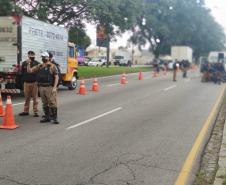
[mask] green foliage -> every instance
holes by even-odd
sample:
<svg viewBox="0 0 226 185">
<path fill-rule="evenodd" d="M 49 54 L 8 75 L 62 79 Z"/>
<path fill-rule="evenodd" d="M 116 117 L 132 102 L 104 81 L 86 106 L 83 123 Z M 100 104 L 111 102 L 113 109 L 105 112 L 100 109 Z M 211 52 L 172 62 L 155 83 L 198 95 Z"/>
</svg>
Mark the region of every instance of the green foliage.
<svg viewBox="0 0 226 185">
<path fill-rule="evenodd" d="M 172 45 L 186 45 L 191 46 L 194 50 L 195 58 L 206 54 L 210 51 L 215 50 L 223 50 L 225 42 L 225 37 L 223 29 L 221 27 L 214 19 L 211 15 L 209 10 L 205 8 L 204 1 L 200 1 L 200 3 L 194 0 L 146 0 L 144 10 L 146 21 L 146 25 L 141 25 L 142 21 L 140 17 L 138 24 L 140 28 L 139 32 L 135 32 L 131 40 L 137 42 L 140 46 L 150 42 L 150 50 L 154 52 L 155 56 L 157 57 L 161 54 L 169 54 Z M 158 38 L 161 42 L 155 42 Z"/>
<path fill-rule="evenodd" d="M 96 24 L 102 24 L 106 26 L 107 32 L 111 35 L 112 39 L 114 35 L 120 34 L 126 30 L 131 29 L 134 24 L 135 24 L 138 13 L 141 9 L 140 5 L 139 0 L 91 0 L 45 0 L 47 1 L 39 0 L 34 0 L 32 4 L 30 0 L 18 0 L 17 5 L 22 9 L 24 14 L 31 17 L 35 17 L 39 19 L 53 24 L 62 25 L 71 28 L 70 35 L 70 40 L 74 40 L 86 47 L 90 43 L 88 37 L 83 30 L 85 26 L 84 21 Z M 79 40 L 77 36 L 79 32 Z"/>
<path fill-rule="evenodd" d="M 84 48 L 86 48 L 91 44 L 91 40 L 90 39 L 86 34 L 86 32 L 82 29 L 76 27 L 72 27 L 71 29 L 70 27 L 69 36 L 69 41 L 74 43 Z"/>
<path fill-rule="evenodd" d="M 0 3 L 0 16 L 5 16 L 11 14 L 12 10 L 12 5 L 10 1 L 6 0 L 1 0 Z"/>
<path fill-rule="evenodd" d="M 209 51 L 216 50 L 223 50 L 225 42 L 225 38 L 224 31 L 211 15 L 209 10 L 204 5 L 204 0 L 141 0 L 56 0 L 16 0 L 0 0 L 0 15 L 8 15 L 13 11 L 21 12 L 25 15 L 39 19 L 53 24 L 67 26 L 70 30 L 70 40 L 75 42 L 85 47 L 89 46 L 90 40 L 84 31 L 86 22 L 97 24 L 102 24 L 106 26 L 107 31 L 113 40 L 115 35 L 119 35 L 127 30 L 133 30 L 134 33 L 131 39 L 132 42 L 140 46 L 150 43 L 150 50 L 157 56 L 161 54 L 169 54 L 172 45 L 186 45 L 191 46 L 194 50 L 195 57 L 206 55 Z M 146 21 L 146 25 L 142 25 L 142 20 L 145 16 Z M 134 29 L 138 26 L 139 30 Z M 155 41 L 160 40 L 160 42 Z"/>
</svg>

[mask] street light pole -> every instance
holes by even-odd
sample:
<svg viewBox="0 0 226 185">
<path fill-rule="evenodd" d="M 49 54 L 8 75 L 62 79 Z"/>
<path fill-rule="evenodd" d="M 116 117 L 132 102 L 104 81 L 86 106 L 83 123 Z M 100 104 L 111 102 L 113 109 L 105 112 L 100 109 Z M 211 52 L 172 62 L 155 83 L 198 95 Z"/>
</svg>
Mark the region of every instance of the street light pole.
<svg viewBox="0 0 226 185">
<path fill-rule="evenodd" d="M 107 65 L 106 65 L 108 69 L 109 65 L 110 59 L 110 37 L 108 32 L 107 37 L 108 37 L 107 40 L 108 44 L 107 45 Z"/>
</svg>

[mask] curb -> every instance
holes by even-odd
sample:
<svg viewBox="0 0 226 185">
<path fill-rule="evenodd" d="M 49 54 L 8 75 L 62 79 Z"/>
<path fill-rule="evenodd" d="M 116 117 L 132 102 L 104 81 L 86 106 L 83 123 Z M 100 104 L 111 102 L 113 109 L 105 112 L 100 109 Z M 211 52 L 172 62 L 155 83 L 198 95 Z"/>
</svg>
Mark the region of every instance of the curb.
<svg viewBox="0 0 226 185">
<path fill-rule="evenodd" d="M 225 179 L 221 177 L 226 177 L 226 127 L 224 126 L 223 136 L 222 143 L 219 155 L 219 159 L 218 164 L 219 168 L 218 168 L 214 182 L 214 185 L 222 185 L 225 180 Z M 226 121 L 225 122 L 226 124 Z"/>
<path fill-rule="evenodd" d="M 225 85 L 219 94 L 219 95 L 216 102 L 213 107 L 206 121 L 203 126 L 194 143 L 187 157 L 179 174 L 174 185 L 184 185 L 193 184 L 194 181 L 198 170 L 202 155 L 202 154 L 209 139 L 215 124 L 216 118 L 219 113 L 220 108 L 222 104 L 225 93 L 226 87 Z"/>
</svg>

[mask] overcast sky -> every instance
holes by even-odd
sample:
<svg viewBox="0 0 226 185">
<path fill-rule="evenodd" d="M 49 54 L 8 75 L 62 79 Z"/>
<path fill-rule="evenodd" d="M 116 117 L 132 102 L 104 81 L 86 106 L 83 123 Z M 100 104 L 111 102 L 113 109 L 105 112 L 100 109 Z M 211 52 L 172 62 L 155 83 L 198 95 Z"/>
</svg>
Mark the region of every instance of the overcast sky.
<svg viewBox="0 0 226 185">
<path fill-rule="evenodd" d="M 206 2 L 206 6 L 211 9 L 213 17 L 214 16 L 216 20 L 216 21 L 220 23 L 224 29 L 226 34 L 226 0 L 205 0 Z M 120 46 L 126 46 L 128 38 L 129 38 L 129 34 L 127 33 L 125 34 L 124 34 L 122 38 L 118 38 L 117 40 L 119 41 L 112 43 L 111 42 L 111 47 L 116 48 L 117 48 Z M 87 28 L 87 33 L 90 37 L 92 41 L 92 46 L 90 47 L 95 47 L 96 41 L 96 30 L 95 26 L 91 25 L 88 25 Z"/>
</svg>

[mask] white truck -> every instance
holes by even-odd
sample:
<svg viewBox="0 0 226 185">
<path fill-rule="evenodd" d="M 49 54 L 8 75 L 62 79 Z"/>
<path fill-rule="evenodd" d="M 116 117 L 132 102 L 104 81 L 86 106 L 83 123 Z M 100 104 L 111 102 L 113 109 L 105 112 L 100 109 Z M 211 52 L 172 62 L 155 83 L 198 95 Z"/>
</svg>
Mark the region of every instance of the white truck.
<svg viewBox="0 0 226 185">
<path fill-rule="evenodd" d="M 208 60 L 210 63 L 215 63 L 221 60 L 225 60 L 223 61 L 226 62 L 226 51 L 213 51 L 209 53 Z"/>
<path fill-rule="evenodd" d="M 171 56 L 173 61 L 178 60 L 176 61 L 188 60 L 191 64 L 193 60 L 193 52 L 192 48 L 191 48 L 187 46 L 172 46 L 171 49 Z"/>
<path fill-rule="evenodd" d="M 114 65 L 127 66 L 131 66 L 132 64 L 132 58 L 130 52 L 126 50 L 121 50 L 123 49 L 119 50 L 115 52 L 114 61 Z"/>
<path fill-rule="evenodd" d="M 27 53 L 30 49 L 36 53 L 36 60 L 41 61 L 41 53 L 45 51 L 51 52 L 54 56 L 55 61 L 60 65 L 62 76 L 62 84 L 66 86 L 70 89 L 74 89 L 77 84 L 77 68 L 76 51 L 74 43 L 68 43 L 68 30 L 62 27 L 50 24 L 31 18 L 24 16 L 4 16 L 0 18 L 0 89 L 1 93 L 19 93 L 22 88 L 21 74 L 20 73 L 21 63 L 27 59 Z"/>
</svg>

